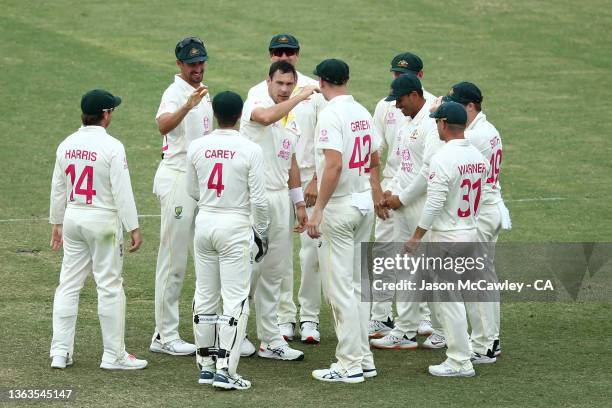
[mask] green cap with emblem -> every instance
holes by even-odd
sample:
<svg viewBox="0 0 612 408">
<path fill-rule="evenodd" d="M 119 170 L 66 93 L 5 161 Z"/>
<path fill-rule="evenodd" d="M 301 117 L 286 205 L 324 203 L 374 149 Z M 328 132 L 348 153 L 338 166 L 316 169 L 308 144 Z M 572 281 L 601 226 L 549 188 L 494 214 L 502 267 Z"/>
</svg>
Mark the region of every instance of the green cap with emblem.
<svg viewBox="0 0 612 408">
<path fill-rule="evenodd" d="M 447 95 L 443 97 L 443 101 L 450 101 L 457 102 L 461 104 L 466 105 L 469 103 L 481 103 L 483 99 L 482 94 L 480 90 L 475 84 L 468 82 L 461 82 L 453 86 Z"/>
<path fill-rule="evenodd" d="M 441 104 L 436 111 L 430 114 L 432 118 L 445 120 L 447 123 L 451 124 L 466 125 L 467 121 L 467 114 L 466 110 L 463 105 L 456 102 L 449 101 Z"/>
<path fill-rule="evenodd" d="M 220 93 L 219 93 L 213 98 L 212 105 L 213 111 L 217 114 L 223 116 L 234 116 L 240 114 L 243 108 L 243 101 L 239 94 L 231 91 L 225 91 Z"/>
<path fill-rule="evenodd" d="M 120 97 L 112 95 L 110 92 L 100 89 L 95 89 L 83 94 L 81 101 L 81 107 L 82 113 L 90 115 L 96 115 L 108 110 L 111 110 L 120 105 L 122 100 Z"/>
<path fill-rule="evenodd" d="M 199 38 L 195 37 L 187 37 L 178 43 L 175 48 L 175 55 L 177 59 L 185 63 L 189 64 L 208 60 L 207 52 L 203 43 Z"/>
<path fill-rule="evenodd" d="M 343 85 L 349 78 L 349 67 L 344 61 L 337 59 L 326 59 L 317 65 L 313 73 L 320 78 L 325 81 L 337 85 Z"/>
<path fill-rule="evenodd" d="M 298 40 L 293 35 L 285 33 L 281 33 L 273 36 L 270 42 L 269 49 L 271 50 L 277 48 L 287 48 L 298 49 L 300 48 Z"/>
<path fill-rule="evenodd" d="M 415 73 L 419 72 L 423 70 L 423 63 L 420 57 L 414 54 L 409 52 L 405 52 L 397 55 L 392 59 L 391 63 L 391 67 L 390 71 L 393 71 L 403 73 L 413 72 Z"/>
<path fill-rule="evenodd" d="M 394 101 L 398 99 L 403 95 L 407 95 L 414 91 L 422 90 L 422 85 L 418 77 L 412 73 L 408 74 L 403 74 L 393 80 L 391 84 L 391 91 L 389 95 L 384 99 L 387 101 Z"/>
</svg>

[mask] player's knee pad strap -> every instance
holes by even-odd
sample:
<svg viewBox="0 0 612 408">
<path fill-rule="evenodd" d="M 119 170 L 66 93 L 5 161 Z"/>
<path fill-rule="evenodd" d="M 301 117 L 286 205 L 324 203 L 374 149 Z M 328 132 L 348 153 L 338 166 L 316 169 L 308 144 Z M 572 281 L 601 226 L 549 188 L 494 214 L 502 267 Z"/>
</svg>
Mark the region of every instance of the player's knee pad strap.
<svg viewBox="0 0 612 408">
<path fill-rule="evenodd" d="M 217 325 L 218 315 L 214 314 L 194 314 L 193 319 L 193 328 L 195 341 L 197 349 L 196 361 L 199 367 L 213 365 L 217 357 L 218 351 L 218 340 Z"/>
<path fill-rule="evenodd" d="M 219 346 L 217 368 L 227 368 L 230 374 L 235 374 L 240 356 L 240 348 L 246 332 L 246 328 L 248 320 L 249 310 L 248 299 L 244 299 L 234 312 L 233 316 L 224 315 L 219 317 L 219 321 L 218 325 L 219 331 Z"/>
</svg>

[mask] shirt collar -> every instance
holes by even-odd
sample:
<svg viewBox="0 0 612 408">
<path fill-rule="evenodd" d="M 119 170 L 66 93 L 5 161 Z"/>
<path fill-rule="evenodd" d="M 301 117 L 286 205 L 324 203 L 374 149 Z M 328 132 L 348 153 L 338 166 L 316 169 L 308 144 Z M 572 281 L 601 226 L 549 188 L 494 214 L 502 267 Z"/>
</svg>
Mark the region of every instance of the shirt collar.
<svg viewBox="0 0 612 408">
<path fill-rule="evenodd" d="M 486 116 L 481 110 L 467 128 L 466 130 L 472 130 L 478 123 L 487 121 L 486 120 Z"/>
<path fill-rule="evenodd" d="M 424 104 L 420 110 L 415 116 L 412 120 L 413 123 L 417 123 L 424 119 L 424 118 L 429 117 L 429 110 L 431 106 L 432 102 L 431 101 L 426 99 Z"/>
<path fill-rule="evenodd" d="M 195 89 L 188 83 L 183 79 L 181 77 L 179 74 L 175 74 L 175 83 L 182 88 L 191 92 Z M 202 83 L 199 84 L 202 85 Z"/>
<path fill-rule="evenodd" d="M 329 101 L 328 100 L 328 104 L 331 104 L 343 102 L 350 102 L 354 101 L 354 99 L 352 95 L 340 95 L 333 98 Z"/>
<path fill-rule="evenodd" d="M 447 144 L 452 144 L 458 146 L 466 146 L 470 145 L 470 143 L 467 139 L 463 138 L 465 139 L 453 139 L 447 142 Z"/>
</svg>

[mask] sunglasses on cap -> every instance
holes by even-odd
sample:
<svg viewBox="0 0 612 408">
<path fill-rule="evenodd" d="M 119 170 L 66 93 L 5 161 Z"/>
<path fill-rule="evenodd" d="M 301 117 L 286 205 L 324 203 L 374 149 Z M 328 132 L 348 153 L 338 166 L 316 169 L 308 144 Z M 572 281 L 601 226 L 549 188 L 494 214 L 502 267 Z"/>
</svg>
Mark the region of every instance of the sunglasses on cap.
<svg viewBox="0 0 612 408">
<path fill-rule="evenodd" d="M 111 108 L 102 109 L 103 112 L 112 112 L 116 109 L 114 108 L 115 107 Z"/>
<path fill-rule="evenodd" d="M 199 38 L 195 37 L 188 37 L 184 39 L 177 45 L 177 51 L 179 51 L 188 45 L 192 43 L 196 43 L 202 45 L 203 47 L 203 43 Z"/>
<path fill-rule="evenodd" d="M 270 50 L 271 55 L 275 56 L 276 57 L 281 57 L 284 55 L 283 54 L 289 57 L 292 56 L 296 55 L 299 51 L 298 49 L 288 48 L 276 48 Z"/>
</svg>

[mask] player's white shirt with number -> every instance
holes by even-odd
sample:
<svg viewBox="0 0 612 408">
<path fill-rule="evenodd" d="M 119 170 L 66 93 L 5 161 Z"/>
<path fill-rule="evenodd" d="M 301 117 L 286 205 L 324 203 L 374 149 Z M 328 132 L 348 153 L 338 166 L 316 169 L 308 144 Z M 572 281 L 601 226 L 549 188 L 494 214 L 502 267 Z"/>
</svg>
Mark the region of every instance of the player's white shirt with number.
<svg viewBox="0 0 612 408">
<path fill-rule="evenodd" d="M 487 121 L 486 115 L 482 112 L 479 113 L 465 131 L 465 138 L 471 142 L 489 162 L 490 169 L 483 190 L 482 204 L 496 204 L 502 200 L 501 193 L 501 187 L 499 177 L 502 159 L 502 141 L 499 132 L 494 125 Z"/>
<path fill-rule="evenodd" d="M 483 155 L 466 139 L 455 139 L 445 143 L 431 159 L 427 191 L 427 198 L 419 224 L 421 228 L 436 231 L 448 231 L 476 229 L 476 217 L 489 165 Z"/>
<path fill-rule="evenodd" d="M 264 157 L 264 165 L 266 177 L 266 188 L 269 190 L 280 190 L 288 188 L 288 173 L 291 166 L 292 157 L 297 139 L 297 135 L 286 126 L 286 121 L 282 119 L 270 125 L 266 126 L 250 120 L 252 112 L 257 108 L 266 108 L 274 106 L 274 102 L 267 92 L 263 93 L 253 93 L 245 102 L 243 109 L 240 128 L 240 133 L 250 140 L 257 144 L 262 148 Z"/>
<path fill-rule="evenodd" d="M 163 138 L 162 151 L 164 159 L 164 164 L 170 168 L 181 171 L 185 171 L 185 158 L 187 149 L 190 143 L 197 138 L 211 132 L 213 123 L 213 114 L 210 95 L 206 94 L 198 105 L 191 109 L 182 121 L 171 131 L 166 134 Z M 191 94 L 195 91 L 195 88 L 182 79 L 179 75 L 175 75 L 175 80 L 165 91 L 162 97 L 161 102 L 156 115 L 157 120 L 163 113 L 173 113 L 186 103 Z"/>
<path fill-rule="evenodd" d="M 371 152 L 379 150 L 380 138 L 377 131 L 373 125 L 373 120 L 369 112 L 350 95 L 342 95 L 333 98 L 321 112 L 319 118 L 316 145 L 318 187 L 319 189 L 325 166 L 324 149 L 332 149 L 342 153 L 342 169 L 338 183 L 332 197 L 340 197 L 355 193 L 362 193 L 371 190 L 369 179 L 370 161 Z"/>
<path fill-rule="evenodd" d="M 187 153 L 187 164 L 186 183 L 189 194 L 197 200 L 200 211 L 211 212 L 234 213 L 250 216 L 253 205 L 253 219 L 256 230 L 261 233 L 267 229 L 267 202 L 262 174 L 264 170 L 263 153 L 261 147 L 243 137 L 238 131 L 229 129 L 217 129 L 205 138 L 201 138 L 191 143 Z"/>
<path fill-rule="evenodd" d="M 100 126 L 85 126 L 66 138 L 58 147 L 56 153 L 56 159 L 52 182 L 50 216 L 50 224 L 63 224 L 66 206 L 78 208 L 93 208 L 117 211 L 124 228 L 129 232 L 139 227 L 137 212 L 132 190 L 125 150 L 122 143 L 107 133 L 105 128 Z"/>
<path fill-rule="evenodd" d="M 314 146 L 315 129 L 319 112 L 323 109 L 326 103 L 323 97 L 320 93 L 315 93 L 294 107 L 291 113 L 297 124 L 297 129 L 291 130 L 298 135 L 295 147 L 296 160 L 300 170 L 301 182 L 303 183 L 311 180 L 313 176 L 315 167 Z M 312 85 L 318 85 L 319 82 L 307 76 L 297 72 L 298 77 L 296 86 L 291 96 L 298 94 L 305 86 Z M 263 95 L 268 95 L 268 91 L 267 82 L 264 80 L 251 88 L 248 93 L 247 99 Z M 290 127 L 291 122 L 287 123 Z"/>
<path fill-rule="evenodd" d="M 388 148 L 387 158 L 383 174 L 383 178 L 393 178 L 397 171 L 400 161 L 400 151 L 399 146 L 401 142 L 401 136 L 398 131 L 404 124 L 412 122 L 413 118 L 404 116 L 401 110 L 396 107 L 396 101 L 386 101 L 384 97 L 377 103 L 373 118 L 375 127 L 381 137 L 380 154 L 382 158 L 383 149 Z M 427 101 L 431 102 L 435 100 L 435 96 L 423 89 L 423 95 Z"/>
<path fill-rule="evenodd" d="M 398 167 L 391 185 L 391 191 L 395 194 L 399 194 L 409 186 L 421 171 L 425 157 L 431 157 L 443 143 L 439 138 L 435 121 L 434 119 L 429 117 L 429 109 L 433 101 L 429 98 L 411 121 L 404 122 L 397 131 L 399 143 L 397 148 L 399 156 L 399 160 Z"/>
</svg>

